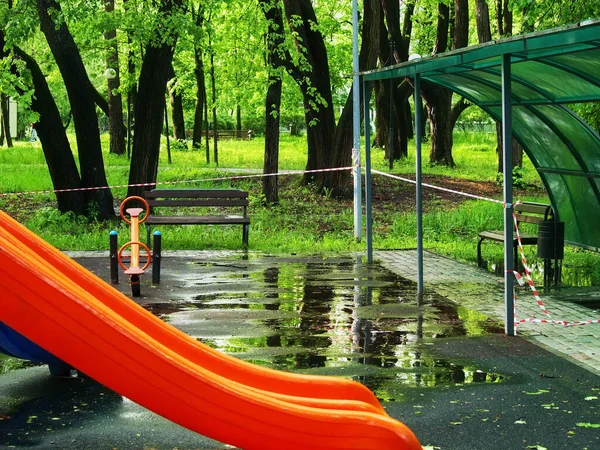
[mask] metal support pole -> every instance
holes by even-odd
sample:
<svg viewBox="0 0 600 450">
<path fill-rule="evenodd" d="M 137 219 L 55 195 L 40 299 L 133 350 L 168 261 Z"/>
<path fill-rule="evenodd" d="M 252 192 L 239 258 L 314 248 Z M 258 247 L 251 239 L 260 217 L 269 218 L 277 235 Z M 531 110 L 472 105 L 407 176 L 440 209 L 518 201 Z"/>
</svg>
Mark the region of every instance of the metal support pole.
<svg viewBox="0 0 600 450">
<path fill-rule="evenodd" d="M 366 233 L 367 255 L 367 261 L 369 264 L 373 262 L 372 215 L 372 190 L 371 167 L 370 134 L 370 87 L 369 82 L 365 81 L 363 84 L 364 106 L 364 126 L 365 148 L 365 198 L 366 220 Z"/>
<path fill-rule="evenodd" d="M 418 294 L 424 293 L 423 268 L 423 229 L 422 218 L 423 214 L 422 205 L 422 140 L 421 132 L 422 128 L 422 109 L 421 84 L 420 75 L 416 74 L 414 88 L 415 112 L 415 127 L 416 163 L 416 203 L 417 225 L 417 280 Z"/>
<path fill-rule="evenodd" d="M 505 287 L 505 331 L 506 335 L 515 336 L 514 315 L 514 263 L 512 254 L 513 242 L 513 220 L 512 165 L 512 103 L 511 80 L 511 58 L 510 54 L 503 55 L 502 68 L 502 127 L 503 149 L 504 184 L 504 201 L 505 205 L 504 216 L 504 247 Z"/>
<path fill-rule="evenodd" d="M 118 284 L 118 273 L 119 269 L 118 260 L 118 236 L 117 232 L 113 230 L 109 235 L 110 260 L 110 264 L 111 284 Z"/>
<path fill-rule="evenodd" d="M 162 259 L 162 236 L 160 231 L 155 231 L 153 235 L 153 239 L 154 243 L 153 247 L 152 264 L 152 283 L 155 285 L 160 283 L 161 257 Z"/>
<path fill-rule="evenodd" d="M 353 24 L 353 70 L 354 74 L 353 79 L 353 149 L 352 153 L 353 165 L 354 201 L 354 235 L 356 242 L 362 241 L 362 195 L 360 141 L 360 127 L 361 123 L 360 118 L 361 113 L 360 108 L 360 78 L 358 74 L 359 70 L 358 31 L 358 4 L 357 0 L 353 0 L 352 4 Z"/>
</svg>

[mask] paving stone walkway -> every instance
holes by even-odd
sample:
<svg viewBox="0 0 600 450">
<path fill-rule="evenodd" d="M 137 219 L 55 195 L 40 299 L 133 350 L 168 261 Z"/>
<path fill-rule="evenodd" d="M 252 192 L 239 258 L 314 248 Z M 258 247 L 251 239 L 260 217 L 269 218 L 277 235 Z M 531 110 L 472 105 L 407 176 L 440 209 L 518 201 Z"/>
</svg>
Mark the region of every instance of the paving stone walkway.
<svg viewBox="0 0 600 450">
<path fill-rule="evenodd" d="M 476 267 L 429 252 L 424 252 L 424 279 L 425 289 L 436 292 L 461 305 L 484 314 L 503 323 L 505 315 L 504 300 L 504 279 Z M 566 327 L 554 324 L 523 323 L 517 327 L 518 334 L 541 346 L 559 356 L 563 357 L 600 376 L 600 324 Z M 564 288 L 547 295 L 541 294 L 541 298 L 553 319 L 573 322 L 590 319 L 599 319 L 600 315 L 591 309 L 564 299 L 586 295 L 586 291 Z M 416 250 L 404 250 L 400 251 L 375 251 L 375 259 L 380 261 L 384 267 L 401 276 L 416 282 L 417 278 L 417 257 Z M 517 301 L 518 319 L 534 318 L 547 318 L 542 312 L 533 296 L 529 287 L 517 287 Z"/>
</svg>

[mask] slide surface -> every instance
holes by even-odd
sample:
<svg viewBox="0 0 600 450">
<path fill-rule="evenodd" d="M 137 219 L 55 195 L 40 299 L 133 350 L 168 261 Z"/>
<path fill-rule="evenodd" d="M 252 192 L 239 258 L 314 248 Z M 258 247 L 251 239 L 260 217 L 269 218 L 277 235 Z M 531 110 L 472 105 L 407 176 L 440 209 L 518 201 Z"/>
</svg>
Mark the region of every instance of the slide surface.
<svg viewBox="0 0 600 450">
<path fill-rule="evenodd" d="M 359 383 L 339 378 L 298 375 L 262 368 L 215 351 L 160 320 L 111 287 L 0 211 L 0 283 L 1 295 L 0 320 L 52 354 L 124 396 L 179 424 L 204 435 L 242 448 L 365 449 L 421 449 L 418 440 L 405 425 L 387 416 L 372 393 Z"/>
</svg>

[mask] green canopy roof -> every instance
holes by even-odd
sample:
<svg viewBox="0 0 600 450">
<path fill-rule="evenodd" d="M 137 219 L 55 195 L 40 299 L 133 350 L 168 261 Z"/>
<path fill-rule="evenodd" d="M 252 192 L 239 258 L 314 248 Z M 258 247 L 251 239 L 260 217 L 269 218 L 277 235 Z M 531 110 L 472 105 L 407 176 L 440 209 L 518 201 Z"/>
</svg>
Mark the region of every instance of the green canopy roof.
<svg viewBox="0 0 600 450">
<path fill-rule="evenodd" d="M 360 73 L 366 81 L 419 75 L 423 79 L 447 87 L 482 108 L 500 122 L 502 115 L 502 84 L 501 79 L 502 61 L 505 55 L 510 55 L 512 78 L 512 94 L 513 134 L 520 143 L 538 171 L 547 190 L 558 217 L 566 224 L 566 238 L 569 242 L 600 249 L 600 135 L 564 104 L 600 101 L 600 20 L 591 20 L 555 30 L 535 33 L 488 43 L 416 60 L 383 69 Z"/>
</svg>

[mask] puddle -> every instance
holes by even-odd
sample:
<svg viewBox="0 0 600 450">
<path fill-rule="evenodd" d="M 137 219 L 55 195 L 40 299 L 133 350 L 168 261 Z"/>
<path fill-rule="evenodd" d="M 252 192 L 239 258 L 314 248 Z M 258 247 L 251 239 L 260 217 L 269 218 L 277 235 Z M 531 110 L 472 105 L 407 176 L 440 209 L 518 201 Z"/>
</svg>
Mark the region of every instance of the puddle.
<svg viewBox="0 0 600 450">
<path fill-rule="evenodd" d="M 360 258 L 339 258 L 323 260 L 319 258 L 287 259 L 271 257 L 213 263 L 195 263 L 194 293 L 181 308 L 169 312 L 162 303 L 158 308 L 148 307 L 167 321 L 216 349 L 255 363 L 283 370 L 353 377 L 374 390 L 381 399 L 399 399 L 401 386 L 425 387 L 477 383 L 496 383 L 504 379 L 501 375 L 487 372 L 471 364 L 449 360 L 435 353 L 433 344 L 437 339 L 498 333 L 503 334 L 502 326 L 480 313 L 461 307 L 436 294 L 418 295 L 415 284 L 392 273 L 378 265 L 367 266 L 362 264 Z"/>
</svg>

